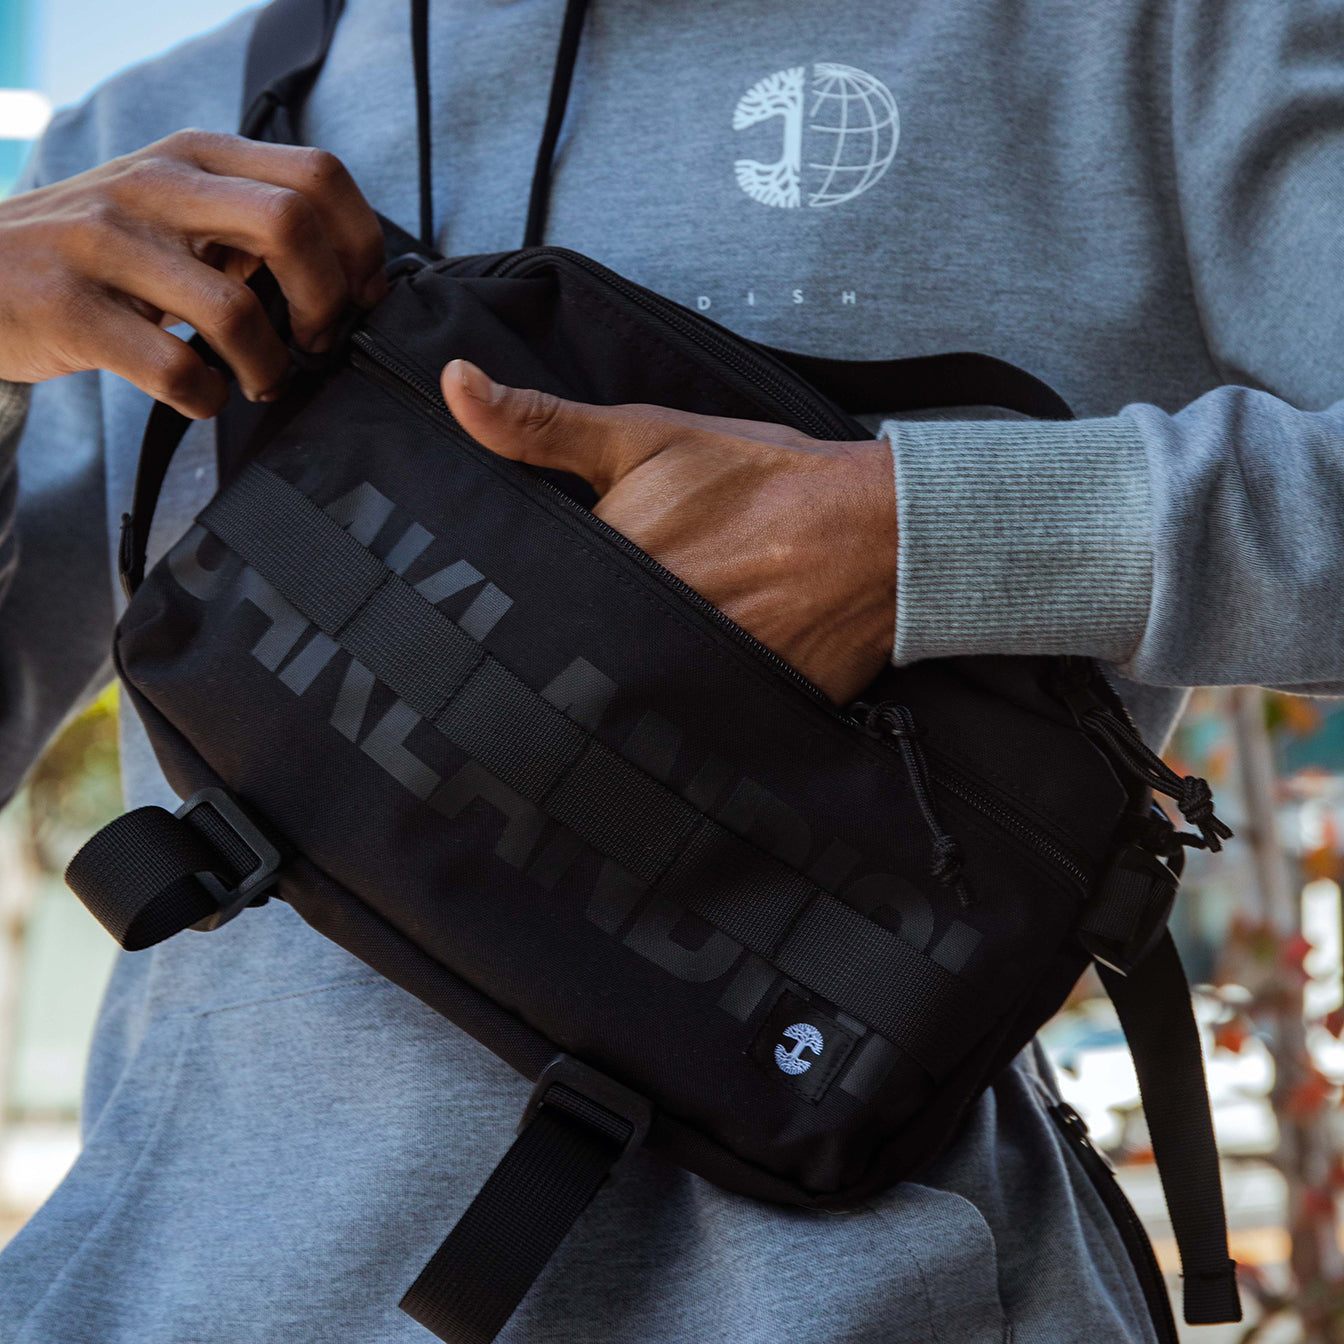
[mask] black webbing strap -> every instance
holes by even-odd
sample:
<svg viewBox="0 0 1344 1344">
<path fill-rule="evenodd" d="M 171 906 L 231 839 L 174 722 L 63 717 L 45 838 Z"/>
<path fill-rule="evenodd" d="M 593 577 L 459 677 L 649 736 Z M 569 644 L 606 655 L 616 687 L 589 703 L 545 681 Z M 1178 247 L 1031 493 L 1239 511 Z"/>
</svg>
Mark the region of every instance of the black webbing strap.
<svg viewBox="0 0 1344 1344">
<path fill-rule="evenodd" d="M 1113 859 L 1079 917 L 1077 926 L 1080 940 L 1098 962 L 1125 975 L 1151 952 L 1166 930 L 1178 887 L 1178 874 L 1142 843 L 1132 842 L 1124 845 Z"/>
<path fill-rule="evenodd" d="M 221 788 L 207 787 L 192 795 L 175 814 L 151 805 L 120 816 L 92 836 L 70 861 L 65 875 L 68 885 L 125 950 L 134 951 L 149 947 L 191 926 L 210 931 L 235 917 L 247 905 L 263 901 L 281 864 L 281 851 L 257 826 L 232 795 Z"/>
<path fill-rule="evenodd" d="M 155 402 L 148 417 L 139 455 L 130 511 L 122 516 L 118 555 L 119 577 L 122 589 L 128 601 L 143 580 L 149 533 L 156 505 L 173 456 L 192 421 L 167 403 Z M 229 373 L 222 360 L 198 333 L 187 344 L 209 366 Z"/>
<path fill-rule="evenodd" d="M 1199 1040 L 1187 981 L 1170 933 L 1165 933 L 1152 951 L 1125 976 L 1103 965 L 1098 970 L 1116 1009 L 1133 1057 L 1152 1146 L 1182 1264 L 1185 1321 L 1191 1325 L 1240 1321 L 1241 1315 L 1234 1263 L 1229 1256 L 1222 1189 Z"/>
<path fill-rule="evenodd" d="M 639 880 L 694 908 L 703 918 L 897 1045 L 938 1078 L 957 1063 L 977 1037 L 985 1017 L 981 994 L 949 968 L 844 904 L 778 858 L 721 824 L 594 736 L 488 653 L 477 640 L 433 605 L 431 578 L 412 586 L 298 489 L 254 462 L 201 513 L 199 521 L 419 716 L 524 799 Z M 430 792 L 427 804 L 453 817 L 461 805 L 447 789 Z"/>
<path fill-rule="evenodd" d="M 298 142 L 297 114 L 326 57 L 343 8 L 343 0 L 275 0 L 258 14 L 247 48 L 240 133 L 248 137 L 278 143 Z M 143 580 L 149 530 L 168 467 L 191 421 L 165 403 L 155 403 L 148 419 L 140 453 L 131 510 L 123 516 L 119 555 L 120 584 L 128 600 Z M 236 452 L 244 446 L 247 436 L 236 425 L 262 412 L 241 402 L 236 388 L 219 419 L 232 428 L 216 435 L 221 451 L 220 480 L 228 480 L 237 464 L 221 457 L 226 444 Z M 412 251 L 435 257 L 431 248 L 390 219 L 378 215 L 389 260 Z M 270 271 L 263 267 L 249 282 L 285 337 L 287 314 Z M 198 334 L 188 344 L 207 364 L 232 377 L 224 362 Z"/>
<path fill-rule="evenodd" d="M 995 406 L 1043 419 L 1068 420 L 1074 416 L 1068 404 L 1047 384 L 1014 365 L 994 357 L 972 352 L 955 352 L 893 360 L 852 361 L 827 358 L 769 348 L 769 352 L 850 414 L 893 413 L 941 407 Z"/>
<path fill-rule="evenodd" d="M 400 1308 L 448 1344 L 487 1344 L 494 1340 L 560 1244 L 632 1142 L 642 1137 L 628 1118 L 616 1115 L 564 1084 L 554 1084 L 456 1226 L 400 1301 Z"/>
<path fill-rule="evenodd" d="M 269 130 L 269 138 L 288 142 L 296 138 L 293 117 L 315 79 L 326 56 L 343 7 L 343 0 L 275 0 L 257 15 L 247 51 L 240 119 L 240 134 L 258 139 L 273 120 L 280 123 Z"/>
<path fill-rule="evenodd" d="M 95 834 L 72 859 L 65 874 L 66 881 L 82 902 L 124 949 L 134 951 L 149 947 L 211 916 L 219 905 L 199 875 L 212 872 L 223 887 L 232 886 L 239 875 L 226 858 L 195 828 L 159 806 L 146 806 L 124 814 Z"/>
</svg>

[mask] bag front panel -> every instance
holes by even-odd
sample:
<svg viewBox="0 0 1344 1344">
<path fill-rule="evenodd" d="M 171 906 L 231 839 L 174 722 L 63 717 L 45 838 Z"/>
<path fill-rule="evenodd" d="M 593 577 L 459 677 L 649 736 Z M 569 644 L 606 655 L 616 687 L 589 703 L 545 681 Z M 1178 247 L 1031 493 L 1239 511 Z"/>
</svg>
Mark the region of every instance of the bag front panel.
<svg viewBox="0 0 1344 1344">
<path fill-rule="evenodd" d="M 1069 935 L 1082 890 L 984 812 L 940 788 L 937 803 L 965 852 L 970 908 L 929 877 L 929 837 L 900 754 L 809 700 L 511 464 L 482 460 L 364 373 L 335 374 L 258 457 L 418 586 L 437 575 L 437 610 L 472 631 L 492 657 L 611 749 L 782 868 L 831 893 L 967 992 L 981 1007 L 952 1058 L 931 1059 L 922 1042 L 941 1033 L 937 1004 L 909 1009 L 909 1040 L 890 1041 L 843 1002 L 786 973 L 690 908 L 727 866 L 713 849 L 688 869 L 689 835 L 670 846 L 684 857 L 657 863 L 662 837 L 650 834 L 648 859 L 618 836 L 621 862 L 520 793 L 409 708 L 204 528 L 194 528 L 148 576 L 120 628 L 120 654 L 129 682 L 194 745 L 213 771 L 304 855 L 430 956 L 564 1049 L 649 1096 L 658 1107 L 754 1164 L 811 1192 L 839 1191 L 861 1180 L 879 1143 L 918 1113 Z M 1056 722 L 1049 767 L 1100 785 L 1072 813 L 1082 834 L 1109 835 L 1118 805 L 1099 754 Z M 406 340 L 439 363 L 459 354 L 478 359 L 476 298 L 454 323 L 451 282 L 440 279 L 436 314 Z M 1040 714 L 1021 708 L 996 723 L 995 755 L 1039 752 Z M 733 895 L 769 915 L 780 895 L 746 878 Z M 618 800 L 580 796 L 570 804 L 595 814 Z M 884 694 L 900 694 L 902 675 L 891 672 Z M 596 363 L 608 352 L 595 343 L 581 358 Z M 660 399 L 677 405 L 681 375 Z M 942 724 L 924 723 L 932 752 Z"/>
</svg>

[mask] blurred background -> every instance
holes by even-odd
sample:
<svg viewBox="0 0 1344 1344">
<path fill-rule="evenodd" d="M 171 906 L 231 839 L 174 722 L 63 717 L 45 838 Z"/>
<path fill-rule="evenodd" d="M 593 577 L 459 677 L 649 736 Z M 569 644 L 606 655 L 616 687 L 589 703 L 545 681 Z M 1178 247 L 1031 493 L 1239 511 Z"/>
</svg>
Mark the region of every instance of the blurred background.
<svg viewBox="0 0 1344 1344">
<path fill-rule="evenodd" d="M 1248 1321 L 1242 1326 L 1186 1330 L 1191 1342 L 1344 1343 L 1344 1259 L 1340 1229 L 1344 1188 L 1344 1000 L 1341 952 L 1341 879 L 1344 875 L 1344 707 L 1243 689 L 1198 693 L 1167 757 L 1180 772 L 1208 776 L 1238 837 L 1217 859 L 1193 851 L 1173 925 L 1196 996 L 1228 1200 L 1233 1254 L 1244 1267 Z M 120 809 L 115 692 L 110 690 L 68 726 L 0 819 L 0 1244 L 15 1232 L 60 1179 L 78 1151 L 77 1117 L 85 1051 L 112 957 L 112 943 L 60 881 L 64 865 L 85 837 Z M 52 108 L 75 100 L 116 69 L 223 21 L 245 6 L 225 0 L 169 5 L 160 0 L 0 0 L 0 196 L 8 191 Z M 1043 1034 L 1066 1095 L 1119 1168 L 1119 1176 L 1148 1227 L 1172 1289 L 1178 1296 L 1177 1263 L 1124 1039 L 1098 983 L 1089 977 Z"/>
</svg>

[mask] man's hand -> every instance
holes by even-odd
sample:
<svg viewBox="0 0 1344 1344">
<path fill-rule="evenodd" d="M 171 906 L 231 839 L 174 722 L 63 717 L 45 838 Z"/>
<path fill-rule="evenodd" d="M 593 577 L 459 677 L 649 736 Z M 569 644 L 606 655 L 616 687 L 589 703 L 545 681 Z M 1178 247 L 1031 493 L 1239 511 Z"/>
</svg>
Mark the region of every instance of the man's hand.
<svg viewBox="0 0 1344 1344">
<path fill-rule="evenodd" d="M 226 400 L 226 381 L 162 326 L 187 321 L 225 359 L 251 400 L 273 400 L 289 371 L 289 355 L 245 281 L 264 262 L 271 268 L 288 303 L 295 342 L 315 352 L 326 348 L 347 302 L 375 303 L 386 290 L 381 233 L 375 215 L 338 159 L 322 150 L 253 142 L 233 135 L 184 131 L 83 174 L 0 202 L 0 379 L 30 383 L 81 370 L 105 368 L 195 419 L 215 414 Z"/>
<path fill-rule="evenodd" d="M 501 387 L 468 362 L 454 359 L 443 371 L 442 388 L 450 409 L 469 434 L 497 454 L 530 464 L 573 472 L 589 481 L 601 497 L 594 511 L 804 674 L 836 702 L 848 702 L 874 677 L 889 657 L 893 638 L 897 544 L 896 504 L 890 451 L 886 442 L 823 442 L 771 423 L 701 416 L 649 405 L 602 407 L 570 402 L 536 391 Z"/>
</svg>

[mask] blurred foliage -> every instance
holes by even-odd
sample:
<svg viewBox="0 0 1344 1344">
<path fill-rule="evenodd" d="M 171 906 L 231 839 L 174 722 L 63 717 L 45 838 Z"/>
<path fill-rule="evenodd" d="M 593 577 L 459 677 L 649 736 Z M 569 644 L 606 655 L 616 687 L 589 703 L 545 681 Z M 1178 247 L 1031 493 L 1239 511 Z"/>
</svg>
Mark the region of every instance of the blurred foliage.
<svg viewBox="0 0 1344 1344">
<path fill-rule="evenodd" d="M 43 871 L 60 873 L 82 841 L 123 809 L 117 738 L 118 693 L 115 682 L 66 726 L 49 747 L 29 777 L 26 788 L 30 840 L 34 862 Z"/>
<path fill-rule="evenodd" d="M 1256 1303 L 1258 1319 L 1241 1335 L 1242 1344 L 1251 1344 L 1290 1323 L 1302 1344 L 1344 1344 L 1344 1262 L 1339 1243 L 1340 1216 L 1344 1209 L 1344 1079 L 1328 1075 L 1310 1042 L 1344 1034 L 1344 1005 L 1314 1014 L 1304 1008 L 1312 946 L 1299 926 L 1286 928 L 1271 917 L 1248 864 L 1235 885 L 1239 899 L 1223 902 L 1211 993 L 1222 1011 L 1214 1026 L 1214 1048 L 1239 1054 L 1253 1037 L 1263 1042 L 1274 1060 L 1275 1078 L 1270 1097 L 1279 1138 L 1268 1159 L 1286 1180 L 1290 1258 L 1284 1274 L 1244 1265 L 1239 1268 L 1244 1295 Z M 1283 835 L 1293 890 L 1325 877 L 1338 883 L 1344 874 L 1339 829 L 1332 812 L 1323 809 L 1310 836 L 1301 824 L 1301 805 L 1322 791 L 1313 786 L 1328 778 L 1341 710 L 1328 702 L 1266 692 L 1261 703 L 1277 760 L 1303 763 L 1275 782 L 1275 810 L 1290 823 Z M 1197 691 L 1167 756 L 1177 771 L 1202 775 L 1228 792 L 1239 792 L 1236 752 L 1226 692 Z M 1244 863 L 1245 841 L 1263 821 L 1243 813 L 1238 823 L 1244 839 L 1231 845 L 1223 861 L 1231 870 Z M 1193 876 L 1214 872 L 1200 855 Z"/>
</svg>

